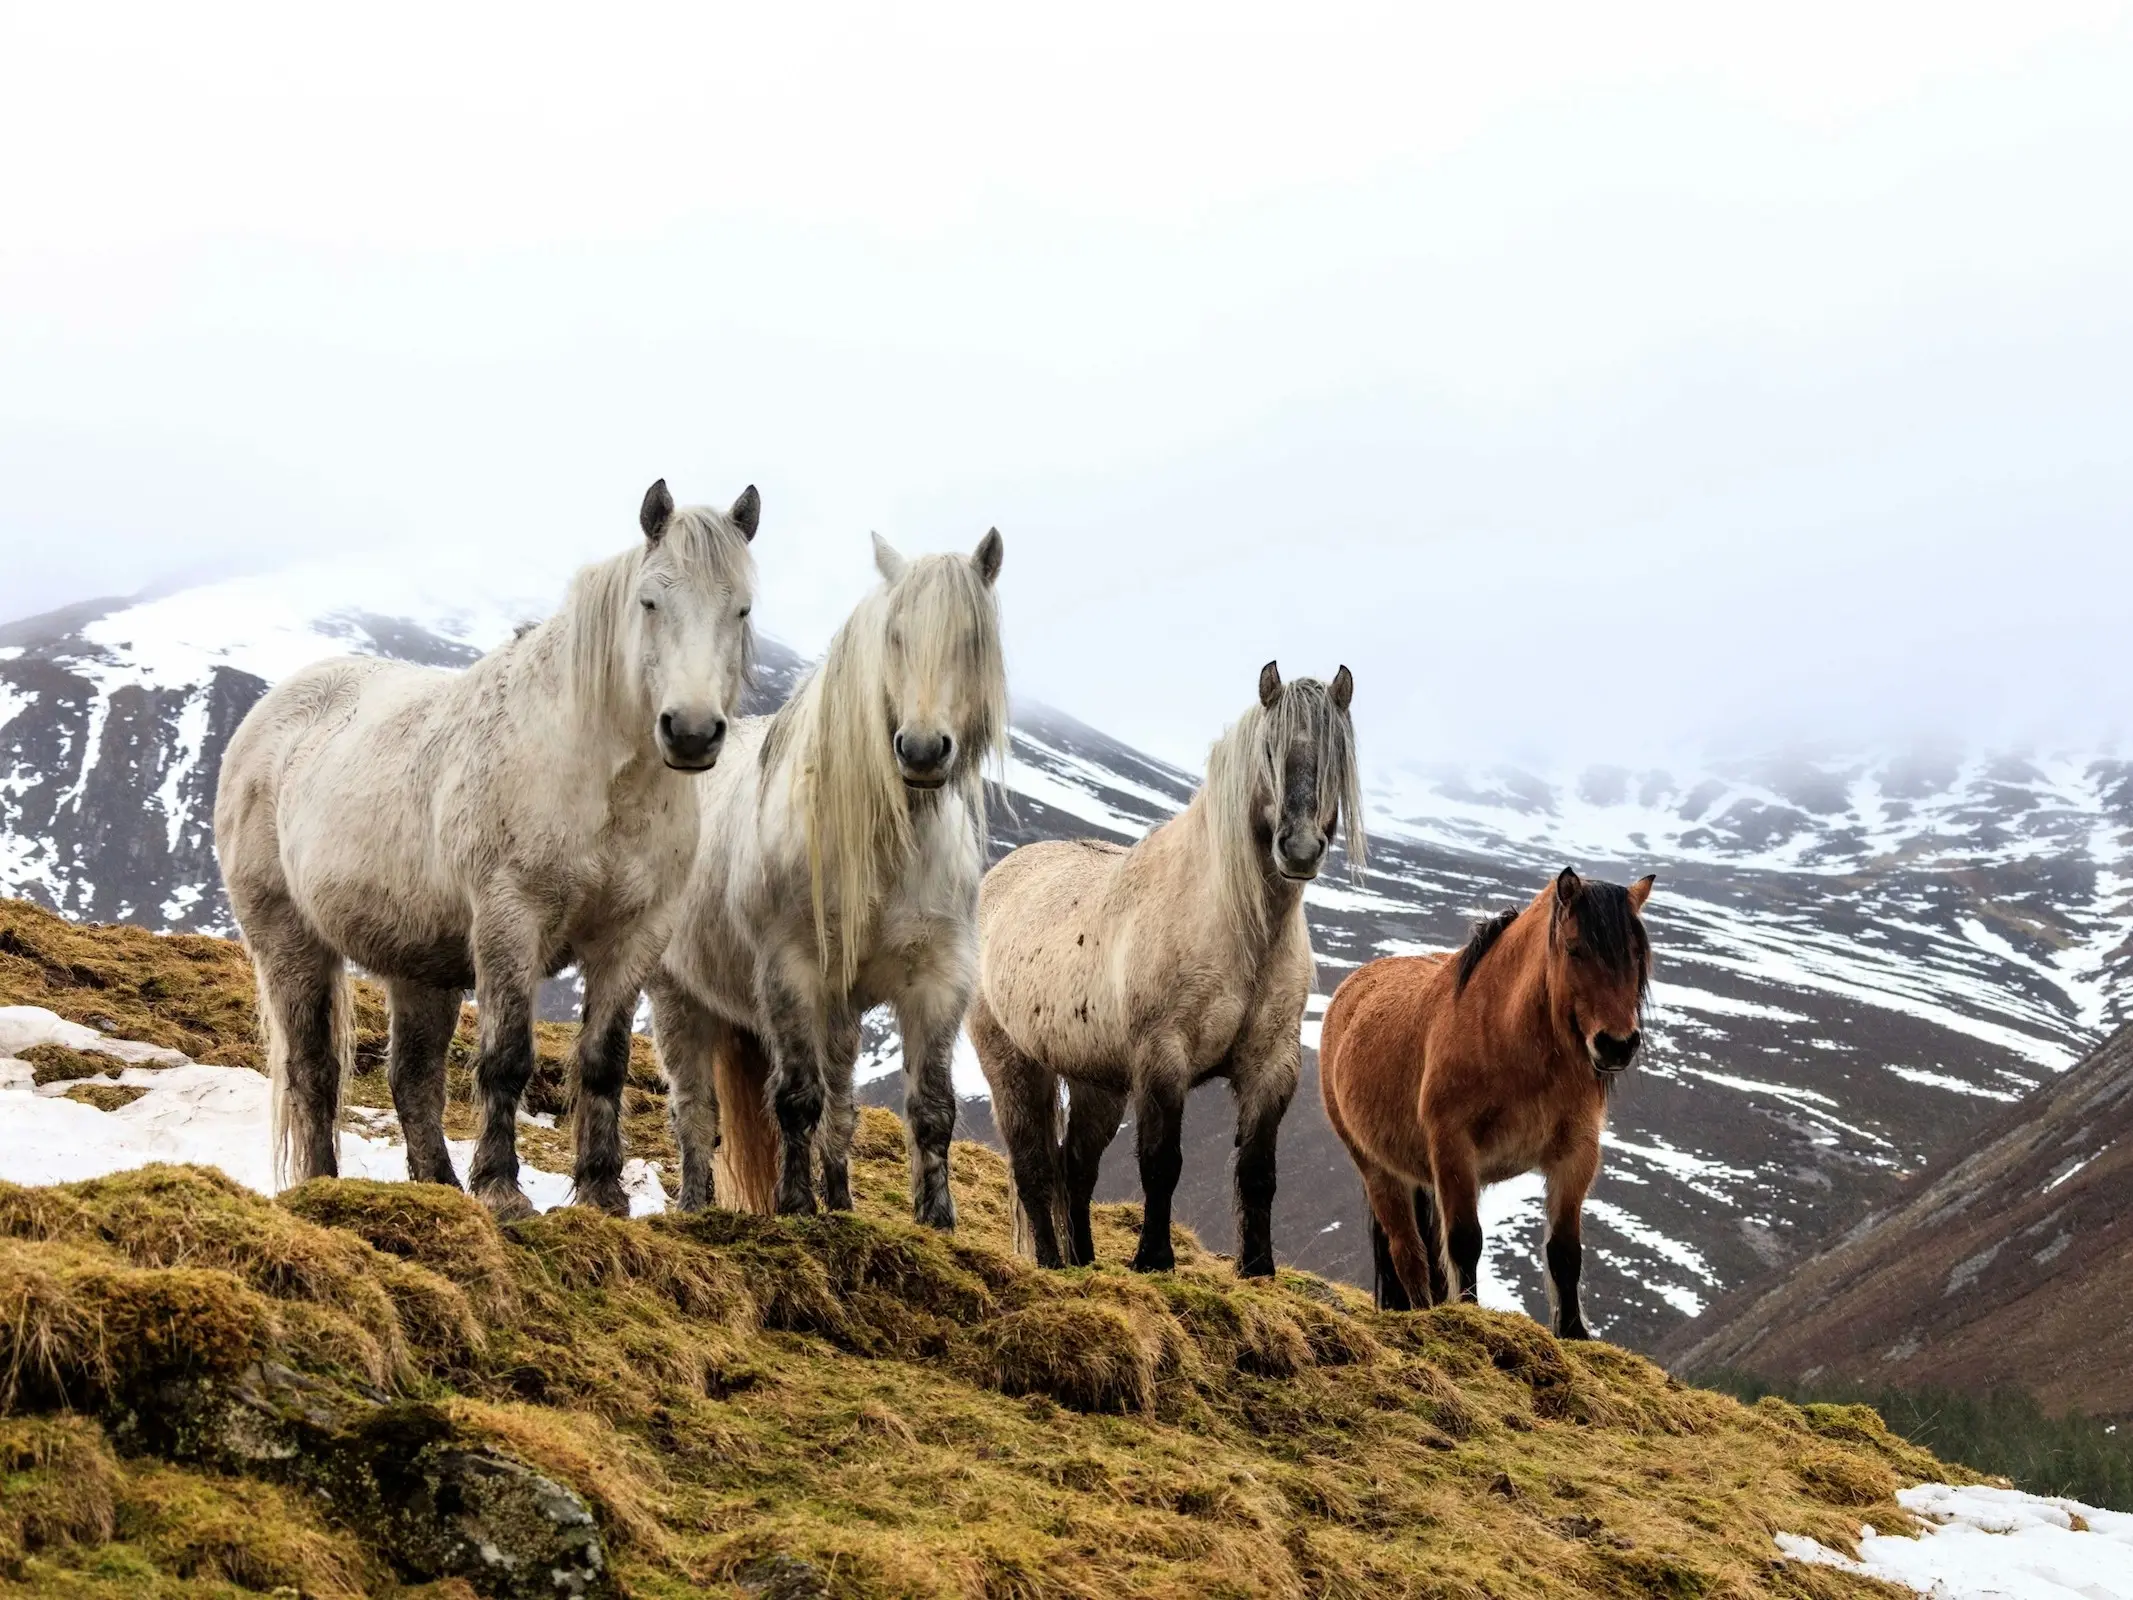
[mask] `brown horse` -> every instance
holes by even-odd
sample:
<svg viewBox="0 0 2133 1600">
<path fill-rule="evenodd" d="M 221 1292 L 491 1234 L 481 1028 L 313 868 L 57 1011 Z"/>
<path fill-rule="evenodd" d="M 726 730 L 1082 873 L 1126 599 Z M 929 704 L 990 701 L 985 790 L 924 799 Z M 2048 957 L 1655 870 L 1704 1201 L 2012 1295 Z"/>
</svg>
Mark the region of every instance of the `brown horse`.
<svg viewBox="0 0 2133 1600">
<path fill-rule="evenodd" d="M 1320 1060 L 1321 1089 L 1329 1118 L 1363 1175 L 1372 1213 L 1379 1305 L 1395 1310 L 1475 1296 L 1483 1241 L 1477 1208 L 1481 1187 L 1539 1169 L 1546 1177 L 1546 1266 L 1556 1330 L 1561 1337 L 1589 1338 L 1579 1303 L 1581 1207 L 1599 1169 L 1601 1132 L 1610 1088 L 1640 1048 L 1640 1012 L 1650 979 L 1650 944 L 1640 914 L 1655 880 L 1649 875 L 1626 887 L 1585 880 L 1567 866 L 1529 905 L 1477 925 L 1461 951 L 1368 962 L 1339 985 L 1324 1019 Z"/>
</svg>

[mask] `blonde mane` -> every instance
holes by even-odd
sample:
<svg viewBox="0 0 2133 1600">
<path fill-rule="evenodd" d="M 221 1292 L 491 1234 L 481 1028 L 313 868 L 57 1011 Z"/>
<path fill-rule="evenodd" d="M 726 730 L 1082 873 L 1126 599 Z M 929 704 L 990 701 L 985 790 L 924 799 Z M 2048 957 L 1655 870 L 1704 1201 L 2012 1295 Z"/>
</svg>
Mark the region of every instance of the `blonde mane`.
<svg viewBox="0 0 2133 1600">
<path fill-rule="evenodd" d="M 715 577 L 745 574 L 752 559 L 748 540 L 727 517 L 709 507 L 690 506 L 672 512 L 657 548 L 642 540 L 619 555 L 583 567 L 573 578 L 561 610 L 518 640 L 558 652 L 568 692 L 582 725 L 601 728 L 620 720 L 648 718 L 645 686 L 636 661 L 639 622 L 637 589 L 647 563 L 662 558 L 684 583 L 707 571 Z M 742 683 L 747 683 L 753 663 L 753 629 L 743 628 Z"/>
<path fill-rule="evenodd" d="M 1268 796 L 1281 797 L 1285 753 L 1296 740 L 1314 745 L 1318 753 L 1316 809 L 1322 816 L 1329 806 L 1337 808 L 1336 829 L 1352 882 L 1362 882 L 1367 852 L 1353 725 L 1348 713 L 1334 706 L 1325 683 L 1308 678 L 1288 682 L 1271 710 L 1255 703 L 1223 734 L 1210 751 L 1205 779 L 1192 804 L 1202 810 L 1221 904 L 1230 927 L 1248 944 L 1266 939 L 1265 854 L 1257 841 L 1255 809 Z"/>
<path fill-rule="evenodd" d="M 1004 769 L 1008 715 L 1005 673 L 994 592 L 966 557 L 942 554 L 914 558 L 898 578 L 872 591 L 836 633 L 821 664 L 777 714 L 762 751 L 766 777 L 780 762 L 797 761 L 793 790 L 804 824 L 819 961 L 824 972 L 854 982 L 879 905 L 914 850 L 913 798 L 904 784 L 892 744 L 899 710 L 891 704 L 893 670 L 940 699 L 962 752 L 953 785 L 974 818 L 980 841 L 984 838 L 985 768 Z"/>
</svg>

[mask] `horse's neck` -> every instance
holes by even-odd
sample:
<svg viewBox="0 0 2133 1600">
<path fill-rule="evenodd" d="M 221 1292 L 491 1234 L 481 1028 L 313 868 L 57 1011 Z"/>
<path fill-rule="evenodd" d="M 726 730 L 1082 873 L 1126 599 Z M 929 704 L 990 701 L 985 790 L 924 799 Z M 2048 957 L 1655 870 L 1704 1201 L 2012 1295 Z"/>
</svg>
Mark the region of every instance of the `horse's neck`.
<svg viewBox="0 0 2133 1600">
<path fill-rule="evenodd" d="M 1192 840 L 1203 891 L 1202 902 L 1219 936 L 1234 943 L 1246 964 L 1257 965 L 1281 942 L 1302 907 L 1302 885 L 1278 876 L 1262 858 L 1253 838 L 1238 839 L 1226 828 L 1203 786 L 1179 821 L 1192 824 Z M 1237 889 L 1248 883 L 1247 905 L 1257 907 L 1257 918 L 1239 918 L 1232 914 L 1231 898 Z"/>
<path fill-rule="evenodd" d="M 579 762 L 581 775 L 604 786 L 613 802 L 655 788 L 669 775 L 657 747 L 650 706 L 638 693 L 616 694 L 617 684 L 634 681 L 605 662 L 599 681 L 587 681 L 573 635 L 585 620 L 577 613 L 566 613 L 548 639 L 523 641 L 546 646 L 531 653 L 528 689 L 545 702 L 530 713 L 546 717 L 558 706 L 571 733 L 567 741 L 570 757 Z M 619 632 L 610 648 L 621 649 Z"/>
<path fill-rule="evenodd" d="M 1497 949 L 1486 958 L 1469 984 L 1468 992 L 1478 1005 L 1484 1029 L 1505 1042 L 1540 1039 L 1551 1056 L 1557 1045 L 1546 949 L 1548 934 L 1548 911 L 1544 906 L 1539 912 L 1520 917 L 1504 934 Z"/>
</svg>

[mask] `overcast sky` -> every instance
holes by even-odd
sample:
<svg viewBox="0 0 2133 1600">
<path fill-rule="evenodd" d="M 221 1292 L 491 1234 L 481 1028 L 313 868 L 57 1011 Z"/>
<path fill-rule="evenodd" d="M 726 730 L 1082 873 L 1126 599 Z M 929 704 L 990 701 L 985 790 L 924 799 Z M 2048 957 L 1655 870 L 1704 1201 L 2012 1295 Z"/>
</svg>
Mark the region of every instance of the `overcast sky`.
<svg viewBox="0 0 2133 1600">
<path fill-rule="evenodd" d="M 2089 739 L 2133 729 L 2133 18 L 2120 3 L 1874 6 L 1833 6 L 1025 7 L 352 8 L 330 23 L 307 8 L 5 6 L 0 39 L 0 614 L 355 545 L 406 562 L 451 541 L 517 564 L 601 555 L 633 535 L 636 501 L 655 475 L 699 501 L 762 487 L 763 626 L 816 649 L 869 580 L 868 529 L 913 549 L 967 546 L 996 522 L 1015 688 L 1188 762 L 1246 701 L 1262 660 L 1322 676 L 1349 662 L 1372 763 L 1511 756 L 1543 763 L 1800 740 Z"/>
</svg>

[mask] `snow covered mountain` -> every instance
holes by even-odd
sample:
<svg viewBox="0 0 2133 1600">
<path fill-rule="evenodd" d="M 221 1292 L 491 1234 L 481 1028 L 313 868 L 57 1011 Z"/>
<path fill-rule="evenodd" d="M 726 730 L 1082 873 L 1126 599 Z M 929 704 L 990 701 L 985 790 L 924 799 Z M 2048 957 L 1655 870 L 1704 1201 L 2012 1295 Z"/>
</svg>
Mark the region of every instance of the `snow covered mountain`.
<svg viewBox="0 0 2133 1600">
<path fill-rule="evenodd" d="M 1309 892 L 1322 978 L 1304 1034 L 1311 1045 L 1325 994 L 1358 961 L 1457 942 L 1471 918 L 1529 896 L 1565 861 L 1618 880 L 1656 870 L 1651 919 L 1659 963 L 1648 1055 L 1618 1097 L 1607 1167 L 1589 1209 L 1588 1315 L 1610 1337 L 1650 1346 L 1729 1287 L 1785 1262 L 1893 1191 L 1901 1177 L 2073 1063 L 2123 1017 L 2132 881 L 2133 765 L 2109 756 L 1821 754 L 1663 773 L 1599 769 L 1560 776 L 1399 769 L 1376 757 L 1371 871 L 1360 888 L 1335 875 Z M 418 593 L 361 566 L 318 567 L 204 585 L 146 600 L 93 603 L 0 627 L 0 889 L 85 918 L 210 931 L 228 928 L 211 849 L 212 793 L 223 744 L 268 681 L 319 655 L 357 650 L 453 665 L 498 642 L 542 604 L 431 570 Z M 1134 837 L 1182 803 L 1195 780 L 1057 711 L 1020 705 L 995 849 L 1066 833 Z M 1369 1256 L 1359 1187 L 1307 1081 L 1285 1129 L 1276 1242 L 1298 1264 L 1366 1281 Z M 1219 1084 L 1195 1096 L 1179 1214 L 1214 1242 L 1228 1237 L 1229 1116 Z M 1540 1306 L 1538 1181 L 1490 1191 L 1489 1296 Z M 755 695 L 758 708 L 788 692 L 803 663 L 773 646 Z M 870 1095 L 891 1102 L 899 1092 L 892 1044 L 870 1034 Z M 1106 1197 L 1132 1194 L 1131 1136 L 1121 1136 L 1106 1171 Z M 965 1103 L 971 1130 L 990 1133 L 984 1105 Z"/>
</svg>

